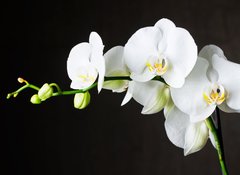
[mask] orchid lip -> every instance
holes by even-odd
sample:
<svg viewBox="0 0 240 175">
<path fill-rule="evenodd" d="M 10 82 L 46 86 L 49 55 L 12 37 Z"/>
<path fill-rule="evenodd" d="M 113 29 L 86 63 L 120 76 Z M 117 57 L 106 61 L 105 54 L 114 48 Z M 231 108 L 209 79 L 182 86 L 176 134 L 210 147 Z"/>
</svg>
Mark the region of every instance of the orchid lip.
<svg viewBox="0 0 240 175">
<path fill-rule="evenodd" d="M 90 75 L 79 75 L 79 79 L 80 77 L 81 81 L 86 82 L 94 82 L 95 81 L 95 77 Z"/>
<path fill-rule="evenodd" d="M 154 74 L 158 76 L 161 76 L 162 75 L 167 71 L 168 67 L 168 63 L 166 58 L 158 57 L 160 58 L 155 59 L 154 61 L 150 60 L 147 61 L 146 65 L 149 71 Z"/>
<path fill-rule="evenodd" d="M 226 92 L 223 86 L 219 84 L 213 84 L 213 85 L 208 91 L 207 93 L 206 90 L 203 94 L 203 97 L 205 101 L 206 101 L 208 105 L 214 105 L 212 104 L 218 105 L 222 104 L 225 101 L 226 97 Z"/>
<path fill-rule="evenodd" d="M 74 79 L 77 81 L 81 82 L 83 84 L 90 83 L 94 83 L 97 77 L 98 72 L 97 72 L 96 68 L 89 66 L 88 65 L 88 69 L 84 67 L 81 67 L 77 73 Z"/>
</svg>

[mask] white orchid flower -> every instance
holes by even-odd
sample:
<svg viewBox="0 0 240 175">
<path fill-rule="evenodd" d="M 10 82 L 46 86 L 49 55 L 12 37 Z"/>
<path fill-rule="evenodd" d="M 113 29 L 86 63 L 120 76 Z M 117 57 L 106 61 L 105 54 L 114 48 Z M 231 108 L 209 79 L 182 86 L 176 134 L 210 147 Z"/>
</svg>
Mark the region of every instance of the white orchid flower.
<svg viewBox="0 0 240 175">
<path fill-rule="evenodd" d="M 197 59 L 197 47 L 192 37 L 188 31 L 182 28 L 176 27 L 174 23 L 167 19 L 160 19 L 154 26 L 142 28 L 133 34 L 126 44 L 124 50 L 124 58 L 127 65 L 131 73 L 130 77 L 134 80 L 141 82 L 145 82 L 150 80 L 156 76 L 160 76 L 164 79 L 166 83 L 172 87 L 178 88 L 182 86 L 186 77 L 190 72 L 194 66 Z"/>
<path fill-rule="evenodd" d="M 147 82 L 138 82 L 132 81 L 129 83 L 129 87 L 126 95 L 124 99 L 123 104 L 127 102 L 132 98 L 142 105 L 143 105 L 142 114 L 151 114 L 156 113 L 160 111 L 164 108 L 164 115 L 166 119 L 165 124 L 165 129 L 168 137 L 171 142 L 175 145 L 179 147 L 184 149 L 184 156 L 198 151 L 204 147 L 209 137 L 209 131 L 204 122 L 192 123 L 189 116 L 178 109 L 173 103 L 171 99 L 170 94 L 169 87 L 163 83 L 155 80 L 152 80 Z"/>
<path fill-rule="evenodd" d="M 213 138 L 214 137 L 210 137 L 210 132 L 206 125 L 203 121 L 195 123 L 192 123 L 189 116 L 178 109 L 173 103 L 171 99 L 170 98 L 167 104 L 164 109 L 164 115 L 166 119 L 165 122 L 165 127 L 166 133 L 170 141 L 175 145 L 180 148 L 184 149 L 184 154 L 185 156 L 196 152 L 200 150 L 206 145 L 208 139 L 209 137 L 214 145 L 215 142 Z"/>
<path fill-rule="evenodd" d="M 221 49 L 214 45 L 210 45 L 205 47 L 200 51 L 198 59 L 196 64 L 189 76 L 186 79 L 184 86 L 180 88 L 171 88 L 171 95 L 173 99 L 174 104 L 182 111 L 190 116 L 192 122 L 196 122 L 204 120 L 211 115 L 217 106 L 222 110 L 226 112 L 240 112 L 240 95 L 239 91 L 240 87 L 240 77 L 238 76 L 240 73 L 240 65 L 227 60 L 223 53 Z"/>
<path fill-rule="evenodd" d="M 104 54 L 106 69 L 105 76 L 108 77 L 127 76 L 131 75 L 128 69 L 124 62 L 123 55 L 123 53 L 124 47 L 120 46 L 116 46 L 114 47 Z M 119 92 L 117 93 L 123 92 L 127 89 L 128 85 L 128 80 L 116 80 L 112 81 L 105 81 L 102 88 L 111 90 L 114 92 Z"/>
<path fill-rule="evenodd" d="M 91 32 L 90 36 L 89 37 L 89 43 L 85 42 L 79 44 L 72 48 L 69 55 L 67 62 L 67 71 L 69 76 L 72 81 L 71 84 L 71 88 L 74 89 L 83 89 L 90 86 L 96 81 L 96 80 L 98 76 L 98 92 L 100 92 L 101 88 L 102 88 L 104 79 L 105 71 L 105 61 L 103 55 L 103 50 L 104 46 L 100 37 L 96 32 Z"/>
</svg>

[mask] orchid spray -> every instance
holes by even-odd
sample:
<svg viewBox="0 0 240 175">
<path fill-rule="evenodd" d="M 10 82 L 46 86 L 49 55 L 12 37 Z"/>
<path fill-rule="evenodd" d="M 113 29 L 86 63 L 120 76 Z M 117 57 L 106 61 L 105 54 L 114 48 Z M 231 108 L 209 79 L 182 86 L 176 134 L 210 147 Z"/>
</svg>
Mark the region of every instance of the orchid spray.
<svg viewBox="0 0 240 175">
<path fill-rule="evenodd" d="M 163 18 L 158 21 L 155 25 L 142 28 L 136 31 L 125 44 L 125 46 L 115 46 L 103 54 L 104 46 L 101 37 L 95 32 L 91 32 L 89 38 L 89 42 L 80 43 L 73 47 L 67 60 L 67 72 L 69 77 L 72 81 L 70 85 L 71 90 L 63 90 L 55 83 L 46 83 L 41 87 L 31 84 L 22 78 L 18 78 L 18 82 L 25 84 L 17 90 L 7 95 L 7 98 L 15 97 L 25 89 L 33 89 L 37 92 L 30 99 L 31 103 L 35 104 L 39 104 L 52 97 L 67 95 L 74 95 L 74 107 L 78 109 L 83 109 L 88 106 L 90 99 L 90 90 L 97 87 L 99 94 L 102 89 L 111 90 L 116 93 L 126 93 L 122 102 L 122 106 L 126 104 L 133 99 L 143 106 L 141 114 L 151 114 L 163 111 L 165 118 L 165 127 L 168 138 L 175 145 L 183 149 L 185 156 L 201 150 L 210 138 L 213 146 L 217 151 L 221 169 L 223 175 L 228 175 L 221 136 L 221 127 L 220 122 L 219 109 L 227 113 L 231 112 L 236 113 L 240 112 L 240 77 L 235 75 L 240 75 L 240 65 L 227 60 L 222 50 L 218 47 L 214 45 L 208 45 L 201 49 L 199 54 L 197 46 L 192 36 L 186 29 L 178 27 L 170 20 Z M 217 118 L 213 117 L 215 113 Z"/>
</svg>

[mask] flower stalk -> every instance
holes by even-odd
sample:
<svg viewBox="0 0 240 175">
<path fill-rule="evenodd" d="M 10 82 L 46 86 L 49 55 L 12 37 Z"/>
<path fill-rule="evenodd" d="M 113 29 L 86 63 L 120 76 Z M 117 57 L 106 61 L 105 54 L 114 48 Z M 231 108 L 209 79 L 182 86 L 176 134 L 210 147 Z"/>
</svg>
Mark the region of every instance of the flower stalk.
<svg viewBox="0 0 240 175">
<path fill-rule="evenodd" d="M 73 95 L 79 93 L 83 93 L 88 91 L 92 89 L 97 86 L 98 82 L 95 82 L 90 86 L 86 88 L 82 89 L 74 90 L 70 90 L 62 91 L 59 86 L 55 83 L 51 83 L 50 86 L 52 86 L 56 87 L 57 91 L 52 94 L 52 96 L 70 95 Z M 15 91 L 10 93 L 7 95 L 7 99 L 11 98 L 12 96 L 15 97 L 21 92 L 29 88 L 34 90 L 39 91 L 40 89 L 39 87 L 33 84 L 31 84 L 25 80 L 20 82 L 20 83 L 24 83 L 26 84 Z M 130 80 L 132 79 L 128 76 L 117 76 L 115 77 L 105 77 L 105 81 L 123 80 Z M 158 78 L 159 80 L 162 78 Z M 158 79 L 156 78 L 155 78 L 156 80 Z M 22 81 L 22 78 L 21 79 Z"/>
<path fill-rule="evenodd" d="M 217 153 L 218 153 L 218 157 L 222 172 L 222 175 L 228 175 L 228 171 L 226 165 L 224 154 L 224 152 L 223 145 L 221 140 L 222 140 L 220 136 L 221 130 L 219 130 L 219 127 L 218 128 L 218 130 L 216 127 L 212 118 L 213 117 L 208 117 L 205 121 L 206 124 L 210 131 L 213 135 L 216 147 Z M 219 126 L 220 126 L 219 122 L 221 121 L 219 119 L 218 122 L 218 126 Z M 217 118 L 219 118 L 219 114 L 220 113 L 216 112 L 218 114 Z"/>
<path fill-rule="evenodd" d="M 97 86 L 98 82 L 95 82 L 90 86 L 86 88 L 82 89 L 74 90 L 70 90 L 62 91 L 59 86 L 55 83 L 51 83 L 50 86 L 52 86 L 56 87 L 57 91 L 52 94 L 52 96 L 70 95 L 73 95 L 77 93 L 83 93 L 88 91 L 92 89 Z M 38 91 L 41 89 L 37 86 L 29 83 L 30 82 L 24 81 L 25 85 L 21 87 L 17 90 L 7 95 L 7 99 L 8 99 L 13 96 L 15 97 L 22 91 L 28 88 Z M 131 78 L 128 76 L 116 76 L 112 77 L 105 77 L 104 79 L 105 83 L 106 81 L 123 80 L 129 80 L 130 82 Z M 159 81 L 166 83 L 165 82 L 161 77 L 156 77 L 152 79 L 154 80 Z"/>
<path fill-rule="evenodd" d="M 15 97 L 22 91 L 28 88 L 38 91 L 41 89 L 37 86 L 36 85 L 30 84 L 26 81 L 23 83 L 27 83 L 25 85 L 21 87 L 17 90 L 13 92 L 8 94 L 7 96 L 7 100 L 8 99 L 13 96 L 14 97 Z"/>
</svg>

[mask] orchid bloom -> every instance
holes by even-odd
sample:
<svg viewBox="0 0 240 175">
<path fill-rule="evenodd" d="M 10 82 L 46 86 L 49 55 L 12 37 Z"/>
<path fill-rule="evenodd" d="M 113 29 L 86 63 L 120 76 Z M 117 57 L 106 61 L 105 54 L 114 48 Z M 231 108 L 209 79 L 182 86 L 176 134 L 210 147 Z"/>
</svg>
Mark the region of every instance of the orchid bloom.
<svg viewBox="0 0 240 175">
<path fill-rule="evenodd" d="M 185 156 L 196 152 L 200 150 L 206 145 L 208 139 L 209 137 L 214 146 L 214 139 L 211 134 L 204 121 L 201 121 L 196 123 L 192 123 L 189 116 L 178 109 L 173 103 L 171 98 L 169 98 L 168 102 L 165 107 L 164 109 L 165 123 L 165 127 L 166 133 L 170 141 L 176 146 L 184 149 L 184 154 Z"/>
<path fill-rule="evenodd" d="M 123 105 L 127 102 L 132 98 L 142 105 L 143 105 L 142 114 L 151 114 L 156 113 L 160 111 L 164 108 L 165 123 L 165 129 L 168 137 L 171 142 L 175 145 L 179 147 L 184 149 L 184 155 L 188 155 L 198 151 L 204 147 L 208 139 L 210 134 L 205 122 L 192 123 L 189 116 L 181 111 L 176 107 L 172 101 L 170 94 L 170 90 L 168 86 L 161 82 L 154 80 L 147 82 L 137 82 L 133 81 L 129 82 L 129 87 L 126 95 L 123 101 Z"/>
<path fill-rule="evenodd" d="M 98 92 L 100 92 L 101 88 L 102 88 L 104 79 L 105 71 L 105 64 L 103 54 L 103 50 L 104 46 L 100 37 L 96 32 L 91 32 L 89 39 L 89 43 L 85 42 L 79 44 L 72 48 L 69 55 L 67 62 L 67 71 L 69 76 L 72 81 L 71 84 L 71 88 L 74 89 L 83 89 L 91 86 L 96 80 L 98 76 Z"/>
<path fill-rule="evenodd" d="M 106 69 L 105 75 L 106 77 L 123 76 L 129 76 L 130 74 L 129 70 L 128 69 L 124 62 L 123 55 L 123 53 L 124 47 L 120 46 L 115 46 L 104 54 Z M 102 88 L 111 90 L 114 92 L 119 92 L 117 93 L 123 92 L 127 89 L 129 80 L 116 80 L 112 81 L 105 81 Z"/>
<path fill-rule="evenodd" d="M 197 47 L 192 37 L 188 31 L 182 28 L 176 27 L 174 23 L 167 19 L 160 19 L 154 26 L 141 28 L 133 34 L 126 44 L 124 48 L 124 58 L 127 65 L 131 73 L 130 77 L 134 80 L 140 82 L 145 82 L 150 80 L 156 76 L 160 76 L 164 79 L 166 83 L 172 87 L 179 88 L 184 84 L 185 79 L 190 72 L 194 66 L 197 59 Z"/>
<path fill-rule="evenodd" d="M 222 51 L 219 47 L 212 45 L 208 45 L 201 50 L 196 64 L 189 76 L 186 79 L 184 86 L 181 88 L 171 88 L 171 94 L 174 103 L 180 110 L 189 115 L 192 122 L 196 122 L 204 120 L 211 115 L 217 106 L 224 112 L 240 112 L 240 95 L 239 91 L 240 87 L 240 76 L 236 76 L 240 74 L 240 65 L 227 60 Z"/>
</svg>

